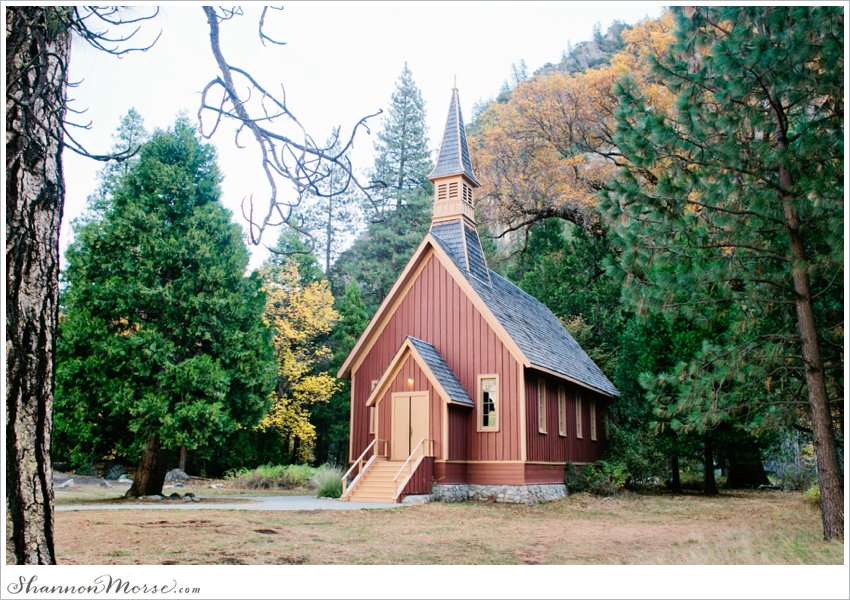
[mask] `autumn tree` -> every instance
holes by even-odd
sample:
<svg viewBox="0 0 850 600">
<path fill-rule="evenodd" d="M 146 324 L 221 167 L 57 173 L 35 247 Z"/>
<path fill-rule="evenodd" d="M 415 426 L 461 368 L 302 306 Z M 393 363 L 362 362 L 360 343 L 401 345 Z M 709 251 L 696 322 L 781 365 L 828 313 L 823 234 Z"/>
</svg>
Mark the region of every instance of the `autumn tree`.
<svg viewBox="0 0 850 600">
<path fill-rule="evenodd" d="M 825 539 L 843 538 L 843 480 L 833 422 L 843 404 L 843 101 L 843 9 L 836 7 L 674 8 L 676 42 L 658 58 L 653 71 L 676 97 L 675 110 L 661 111 L 633 79 L 618 87 L 616 146 L 629 160 L 603 197 L 603 208 L 624 249 L 619 265 L 627 293 L 638 309 L 672 311 L 703 325 L 725 321 L 724 335 L 705 343 L 697 357 L 657 380 L 655 396 L 666 401 L 665 413 L 683 429 L 710 430 L 728 421 L 756 430 L 787 424 L 810 425 L 814 438 Z M 656 182 L 640 177 L 640 171 L 653 171 Z"/>
<path fill-rule="evenodd" d="M 596 194 L 627 160 L 618 150 L 613 137 L 615 126 L 614 113 L 617 103 L 613 87 L 621 76 L 630 72 L 641 89 L 660 107 L 669 106 L 672 97 L 666 89 L 658 85 L 649 68 L 649 58 L 671 41 L 669 15 L 659 19 L 646 21 L 620 33 L 626 44 L 625 49 L 611 57 L 609 65 L 577 72 L 565 71 L 546 71 L 519 83 L 504 103 L 492 103 L 476 120 L 470 142 L 477 173 L 483 184 L 478 193 L 478 211 L 481 219 L 500 237 L 511 231 L 523 231 L 532 223 L 553 217 L 557 217 L 588 229 L 599 228 Z"/>
<path fill-rule="evenodd" d="M 351 382 L 347 380 L 337 380 L 338 388 L 326 404 L 317 404 L 312 413 L 312 421 L 316 427 L 317 437 L 317 460 L 343 465 L 348 463 L 349 437 L 350 433 L 349 428 Z M 335 375 L 367 326 L 369 319 L 357 280 L 353 279 L 345 289 L 343 296 L 337 300 L 335 307 L 340 317 L 331 333 L 329 344 L 332 351 L 332 357 L 328 367 L 328 373 Z"/>
<path fill-rule="evenodd" d="M 244 276 L 249 259 L 240 228 L 219 201 L 221 177 L 212 146 L 202 143 L 188 121 L 181 117 L 169 131 L 158 131 L 142 149 L 138 160 L 115 186 L 102 216 L 76 225 L 76 238 L 66 252 L 67 267 L 64 272 L 63 313 L 58 346 L 57 413 L 66 435 L 90 436 L 111 442 L 100 450 L 105 454 L 111 451 L 141 459 L 129 494 L 139 496 L 161 493 L 171 450 L 184 446 L 191 449 L 222 443 L 237 426 L 253 426 L 265 412 L 274 370 L 272 351 L 262 316 L 264 301 L 258 276 Z"/>
<path fill-rule="evenodd" d="M 277 381 L 272 396 L 272 407 L 259 423 L 258 428 L 264 430 L 275 430 L 288 445 L 288 452 L 296 462 L 307 463 L 313 460 L 316 437 L 315 427 L 310 421 L 312 406 L 327 402 L 339 388 L 336 379 L 324 370 L 331 356 L 326 337 L 340 317 L 333 307 L 333 299 L 328 282 L 324 280 L 306 283 L 301 280 L 296 262 L 290 259 L 282 266 L 268 264 L 261 270 L 266 296 L 264 318 L 273 332 L 273 343 L 277 365 Z"/>
</svg>

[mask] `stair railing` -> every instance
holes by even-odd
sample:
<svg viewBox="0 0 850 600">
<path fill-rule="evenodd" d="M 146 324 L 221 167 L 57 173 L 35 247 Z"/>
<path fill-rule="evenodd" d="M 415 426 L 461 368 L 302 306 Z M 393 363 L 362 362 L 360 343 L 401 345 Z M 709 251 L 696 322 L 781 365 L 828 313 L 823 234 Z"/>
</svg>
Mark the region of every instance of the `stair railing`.
<svg viewBox="0 0 850 600">
<path fill-rule="evenodd" d="M 422 438 L 410 454 L 393 479 L 393 483 L 395 490 L 394 498 L 398 498 L 409 480 L 423 459 L 427 456 L 433 456 L 433 446 L 434 442 L 432 439 Z M 408 474 L 399 486 L 397 481 L 419 449 L 427 443 L 429 449 L 427 454 L 424 449 L 421 455 Z"/>
<path fill-rule="evenodd" d="M 366 448 L 363 452 L 354 462 L 348 471 L 342 477 L 342 490 L 341 499 L 345 499 L 347 495 L 378 455 L 379 456 L 386 456 L 387 446 L 387 440 L 375 438 Z M 347 485 L 348 478 L 355 469 L 357 467 L 357 474 L 352 481 L 351 486 Z M 364 459 L 371 449 L 373 454 L 364 467 Z M 384 449 L 384 455 L 378 454 L 378 447 L 382 442 Z"/>
</svg>

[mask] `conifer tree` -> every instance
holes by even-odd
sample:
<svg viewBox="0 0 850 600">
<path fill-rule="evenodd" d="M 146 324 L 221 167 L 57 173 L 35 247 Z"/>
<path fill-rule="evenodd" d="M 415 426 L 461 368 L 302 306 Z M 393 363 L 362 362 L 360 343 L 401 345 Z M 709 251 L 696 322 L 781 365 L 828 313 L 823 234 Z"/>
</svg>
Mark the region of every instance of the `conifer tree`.
<svg viewBox="0 0 850 600">
<path fill-rule="evenodd" d="M 396 88 L 391 97 L 391 104 L 375 145 L 377 156 L 372 174 L 373 181 L 384 187 L 375 193 L 382 215 L 388 210 L 398 210 L 417 197 L 421 189 L 429 186 L 428 175 L 432 168 L 431 155 L 425 119 L 425 105 L 420 91 L 413 80 L 412 73 L 405 62 L 404 68 L 396 84 Z"/>
<path fill-rule="evenodd" d="M 269 333 L 262 319 L 264 302 L 259 276 L 244 276 L 249 259 L 240 227 L 231 221 L 231 214 L 219 204 L 221 178 L 212 146 L 202 143 L 187 119 L 181 117 L 169 131 L 158 131 L 142 149 L 138 162 L 119 180 L 101 217 L 77 226 L 77 236 L 67 252 L 58 355 L 56 418 L 58 435 L 88 447 L 101 440 L 99 451 L 141 459 L 130 493 L 137 496 L 161 493 L 171 450 L 184 446 L 190 449 L 222 443 L 237 426 L 253 426 L 265 412 L 275 370 Z"/>
<path fill-rule="evenodd" d="M 367 228 L 340 258 L 332 273 L 335 292 L 338 296 L 353 278 L 358 280 L 367 309 L 371 315 L 386 295 L 430 226 L 433 188 L 427 177 L 432 169 L 425 120 L 424 103 L 406 64 L 392 97 L 392 103 L 375 147 L 378 154 L 373 172 L 373 180 L 386 186 L 376 191 L 380 212 L 367 214 Z"/>
<path fill-rule="evenodd" d="M 675 8 L 676 40 L 654 66 L 656 74 L 677 97 L 674 109 L 665 114 L 630 80 L 621 84 L 616 142 L 632 166 L 622 171 L 601 202 L 625 249 L 619 262 L 626 291 L 636 309 L 673 311 L 709 328 L 724 324 L 722 335 L 706 342 L 695 359 L 658 379 L 654 394 L 662 403 L 664 416 L 681 430 L 708 431 L 728 421 L 756 431 L 787 424 L 812 427 L 816 455 L 825 539 L 843 538 L 843 474 L 839 465 L 833 419 L 843 414 L 843 154 L 843 9 L 839 7 L 750 7 Z M 655 181 L 642 177 L 640 170 L 655 173 Z"/>
</svg>

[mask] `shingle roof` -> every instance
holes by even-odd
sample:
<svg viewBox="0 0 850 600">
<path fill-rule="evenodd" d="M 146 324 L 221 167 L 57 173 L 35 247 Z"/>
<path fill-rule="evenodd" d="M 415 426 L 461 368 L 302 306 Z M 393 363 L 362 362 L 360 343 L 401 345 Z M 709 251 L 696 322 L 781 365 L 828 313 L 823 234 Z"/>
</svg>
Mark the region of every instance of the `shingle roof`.
<svg viewBox="0 0 850 600">
<path fill-rule="evenodd" d="M 533 366 L 553 371 L 610 395 L 619 396 L 618 391 L 545 305 L 489 269 L 489 284 L 468 270 L 460 239 L 467 241 L 467 254 L 475 246 L 474 252 L 481 253 L 480 244 L 474 244 L 461 228 L 467 227 L 459 219 L 432 226 L 431 234 L 452 259 L 474 289 L 501 324 Z M 478 242 L 477 234 L 473 240 Z"/>
<path fill-rule="evenodd" d="M 475 406 L 473 402 L 444 360 L 434 347 L 430 343 L 408 336 L 407 338 L 415 348 L 448 395 L 451 401 Z"/>
<path fill-rule="evenodd" d="M 465 130 L 458 97 L 458 90 L 453 88 L 453 92 L 445 129 L 436 166 L 433 172 L 429 175 L 429 179 L 460 174 L 466 175 L 476 186 L 481 186 L 473 174 Z"/>
</svg>

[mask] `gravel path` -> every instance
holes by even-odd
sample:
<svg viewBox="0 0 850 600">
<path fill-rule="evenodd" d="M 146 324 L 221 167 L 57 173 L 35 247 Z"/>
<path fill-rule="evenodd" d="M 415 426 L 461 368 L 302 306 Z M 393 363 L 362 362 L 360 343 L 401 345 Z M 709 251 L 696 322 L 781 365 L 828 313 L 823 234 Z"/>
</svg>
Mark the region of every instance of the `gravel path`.
<svg viewBox="0 0 850 600">
<path fill-rule="evenodd" d="M 82 505 L 64 505 L 55 507 L 55 511 L 112 510 L 232 510 L 277 511 L 324 510 L 350 510 L 388 508 L 395 508 L 403 505 L 395 503 L 342 502 L 334 499 L 318 498 L 307 496 L 270 496 L 245 498 L 254 502 L 237 504 L 217 503 L 173 503 L 163 500 L 161 504 L 153 502 L 117 504 Z"/>
</svg>

